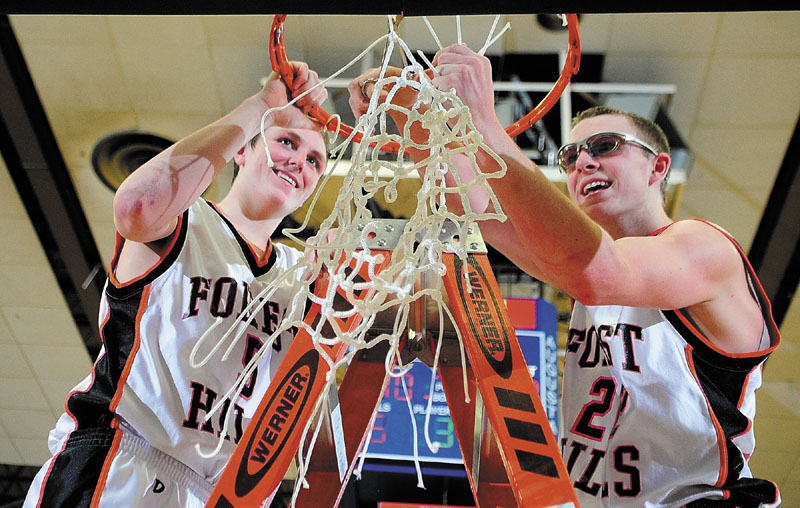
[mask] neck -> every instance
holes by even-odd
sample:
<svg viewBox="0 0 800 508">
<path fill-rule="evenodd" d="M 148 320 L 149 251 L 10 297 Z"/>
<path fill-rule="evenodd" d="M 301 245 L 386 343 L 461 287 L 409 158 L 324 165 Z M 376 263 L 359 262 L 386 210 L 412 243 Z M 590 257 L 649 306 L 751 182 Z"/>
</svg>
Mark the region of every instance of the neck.
<svg viewBox="0 0 800 508">
<path fill-rule="evenodd" d="M 646 236 L 650 234 L 654 231 L 673 222 L 673 221 L 660 205 L 642 208 L 636 213 L 628 213 L 612 216 L 593 217 L 594 220 L 610 234 L 613 239 L 636 236 Z"/>
<path fill-rule="evenodd" d="M 282 219 L 266 214 L 258 214 L 246 207 L 240 206 L 227 196 L 217 204 L 218 208 L 233 225 L 237 231 L 253 248 L 259 257 L 263 257 L 267 245 L 270 238 L 280 223 Z"/>
</svg>

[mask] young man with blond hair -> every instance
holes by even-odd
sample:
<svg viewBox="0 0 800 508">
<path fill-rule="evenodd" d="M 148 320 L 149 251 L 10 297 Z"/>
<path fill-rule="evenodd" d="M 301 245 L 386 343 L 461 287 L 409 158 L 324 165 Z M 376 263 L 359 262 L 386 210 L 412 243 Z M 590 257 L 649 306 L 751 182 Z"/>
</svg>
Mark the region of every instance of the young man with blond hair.
<svg viewBox="0 0 800 508">
<path fill-rule="evenodd" d="M 567 339 L 560 438 L 564 460 L 583 507 L 741 507 L 778 506 L 781 498 L 774 482 L 753 478 L 747 462 L 754 448 L 753 419 L 763 363 L 781 341 L 766 296 L 743 251 L 724 230 L 704 220 L 673 221 L 663 209 L 663 187 L 671 162 L 666 137 L 652 121 L 619 110 L 599 107 L 578 115 L 557 160 L 566 174 L 569 197 L 565 196 L 513 142 L 496 116 L 490 61 L 460 43 L 440 50 L 432 61 L 437 71 L 431 82 L 441 90 L 453 89 L 470 110 L 473 123 L 487 144 L 508 166 L 504 178 L 488 180 L 509 220 L 483 222 L 480 226 L 486 240 L 526 272 L 567 292 L 575 301 Z M 351 108 L 360 112 L 371 90 L 368 83 L 374 71 L 358 78 L 351 87 Z M 495 159 L 483 153 L 478 162 L 485 174 L 501 170 Z M 418 127 L 414 135 L 426 136 Z"/>
<path fill-rule="evenodd" d="M 262 89 L 225 116 L 181 140 L 151 159 L 125 180 L 114 197 L 114 219 L 119 235 L 101 305 L 100 332 L 105 343 L 90 375 L 67 396 L 66 411 L 49 437 L 52 456 L 35 477 L 24 507 L 139 506 L 203 507 L 269 384 L 271 376 L 293 337 L 286 331 L 271 345 L 266 340 L 274 333 L 302 276 L 281 277 L 298 262 L 301 252 L 270 240 L 282 219 L 301 206 L 310 195 L 327 163 L 326 144 L 320 129 L 303 111 L 322 103 L 328 94 L 323 87 L 315 90 L 292 106 L 268 115 L 263 139 L 260 134 L 262 117 L 267 110 L 287 105 L 289 98 L 284 84 L 273 72 Z M 191 353 L 201 336 L 213 328 L 198 356 L 202 358 L 230 327 L 248 321 L 247 332 L 224 362 L 219 352 L 201 367 L 196 367 Z M 200 196 L 232 158 L 240 169 L 227 195 L 216 205 Z M 237 397 L 223 398 L 260 348 L 270 348 Z M 296 95 L 318 84 L 318 76 L 303 63 L 293 63 Z M 256 312 L 246 310 L 250 301 L 281 278 L 275 293 Z M 207 456 L 222 438 L 220 452 Z M 205 418 L 219 402 L 219 410 L 210 419 Z"/>
</svg>

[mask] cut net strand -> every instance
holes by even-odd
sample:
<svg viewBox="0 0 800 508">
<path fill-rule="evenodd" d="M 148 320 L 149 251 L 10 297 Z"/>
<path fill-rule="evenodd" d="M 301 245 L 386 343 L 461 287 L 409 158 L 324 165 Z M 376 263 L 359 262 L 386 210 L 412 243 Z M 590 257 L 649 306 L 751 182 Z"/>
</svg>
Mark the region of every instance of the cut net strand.
<svg viewBox="0 0 800 508">
<path fill-rule="evenodd" d="M 454 237 L 466 239 L 471 226 L 486 219 L 505 220 L 501 207 L 488 182 L 505 174 L 506 164 L 485 143 L 473 123 L 470 111 L 452 90 L 436 90 L 423 70 L 433 66 L 423 57 L 421 63 L 393 28 L 390 20 L 390 32 L 375 41 L 357 57 L 318 86 L 341 74 L 381 42 L 387 43 L 374 90 L 387 90 L 387 98 L 380 102 L 378 93 L 372 95 L 366 112 L 349 135 L 331 150 L 333 158 L 314 194 L 308 211 L 300 227 L 282 231 L 305 249 L 296 267 L 275 277 L 251 302 L 253 316 L 265 305 L 278 286 L 292 281 L 294 292 L 284 319 L 267 341 L 272 341 L 291 328 L 307 331 L 332 372 L 347 364 L 361 351 L 384 341 L 390 345 L 385 360 L 387 375 L 402 378 L 411 365 L 399 365 L 401 337 L 408 333 L 411 309 L 418 300 L 428 298 L 438 306 L 440 319 L 439 345 L 442 339 L 445 315 L 461 337 L 452 315 L 443 298 L 444 254 L 452 253 L 466 262 L 467 246 L 442 237 L 443 230 L 455 230 Z M 390 254 L 374 245 L 373 238 L 385 232 L 386 224 L 372 216 L 368 200 L 380 196 L 389 204 L 397 200 L 399 182 L 417 173 L 421 179 L 413 214 L 403 225 Z M 305 240 L 296 236 L 308 226 L 313 209 L 322 190 L 357 133 L 363 138 L 353 149 L 350 167 L 342 182 L 331 214 L 321 222 L 315 237 Z M 250 322 L 241 321 L 221 335 L 210 330 L 199 340 L 192 353 L 192 360 L 199 368 L 229 342 L 223 361 L 246 332 Z M 237 398 L 257 366 L 271 349 L 265 345 L 255 355 L 225 396 Z M 318 435 L 320 414 L 329 394 L 326 388 L 303 433 L 304 442 L 313 422 L 312 445 Z M 387 75 L 389 60 L 398 47 L 408 62 L 397 77 Z M 412 87 L 418 94 L 410 109 L 391 103 L 404 87 Z M 378 315 L 392 315 L 391 332 L 371 333 Z M 488 154 L 500 170 L 484 174 L 477 165 L 479 153 Z M 488 208 L 474 209 L 468 194 L 476 190 L 488 196 Z M 390 131 L 391 113 L 405 115 L 408 121 L 401 133 Z M 308 301 L 319 308 L 319 318 L 313 326 L 303 320 Z M 425 141 L 411 139 L 412 125 L 422 125 L 429 134 Z M 348 347 L 341 358 L 332 358 L 325 346 L 344 344 Z M 228 411 L 217 449 L 202 454 L 212 456 L 222 448 L 231 415 Z M 494 36 L 496 18 L 482 51 L 498 40 L 505 30 Z M 315 294 L 314 281 L 328 278 L 325 294 Z M 434 453 L 440 445 L 430 439 L 425 419 L 425 442 Z M 416 161 L 406 159 L 410 148 L 428 155 Z M 342 321 L 356 315 L 362 316 L 355 326 L 343 328 Z M 388 143 L 397 143 L 397 153 L 387 154 L 379 149 Z M 304 475 L 313 446 L 309 446 L 305 457 L 299 460 Z M 215 339 L 209 353 L 197 360 L 199 350 Z M 262 119 L 262 137 L 270 114 L 280 108 L 268 110 Z M 295 97 L 286 107 L 290 107 L 313 89 Z M 422 484 L 415 439 L 415 464 Z M 206 420 L 223 407 L 219 403 L 206 416 Z M 365 269 L 369 275 L 366 281 L 355 276 Z M 430 287 L 419 287 L 418 280 L 432 281 Z M 388 254 L 392 257 L 383 269 L 379 269 Z M 409 401 L 413 427 L 417 424 Z M 358 472 L 367 448 L 362 449 Z M 328 376 L 328 383 L 335 383 L 335 376 Z M 468 393 L 465 373 L 464 394 Z M 452 209 L 447 202 L 459 204 Z M 461 345 L 462 365 L 465 353 Z"/>
</svg>

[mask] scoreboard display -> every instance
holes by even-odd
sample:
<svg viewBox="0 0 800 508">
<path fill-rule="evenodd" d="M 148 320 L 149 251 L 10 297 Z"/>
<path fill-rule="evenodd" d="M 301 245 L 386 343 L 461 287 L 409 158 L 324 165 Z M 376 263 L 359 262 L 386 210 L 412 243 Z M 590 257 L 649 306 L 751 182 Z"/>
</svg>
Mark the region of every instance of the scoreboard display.
<svg viewBox="0 0 800 508">
<path fill-rule="evenodd" d="M 420 461 L 459 464 L 463 462 L 446 398 L 438 375 L 432 380 L 431 369 L 417 359 L 403 377 L 390 378 L 379 405 L 368 447 L 367 457 L 379 459 L 414 460 L 414 440 L 417 444 L 417 454 Z M 529 370 L 554 432 L 557 437 L 558 417 L 557 314 L 554 306 L 545 300 L 537 299 L 506 299 L 507 307 Z M 439 446 L 438 453 L 433 453 L 426 444 L 425 433 L 426 414 L 428 418 L 428 435 L 431 442 L 437 442 Z M 416 424 L 416 437 L 411 419 L 412 415 Z M 431 382 L 433 382 L 433 391 L 431 396 Z M 428 405 L 431 397 L 429 412 Z"/>
</svg>

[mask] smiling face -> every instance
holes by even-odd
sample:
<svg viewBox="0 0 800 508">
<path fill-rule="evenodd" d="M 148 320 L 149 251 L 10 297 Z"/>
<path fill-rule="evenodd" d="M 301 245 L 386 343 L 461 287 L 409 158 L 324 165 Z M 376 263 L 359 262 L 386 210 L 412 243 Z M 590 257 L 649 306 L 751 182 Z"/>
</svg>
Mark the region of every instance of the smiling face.
<svg viewBox="0 0 800 508">
<path fill-rule="evenodd" d="M 633 143 L 623 143 L 617 150 L 604 156 L 591 157 L 585 149 L 580 150 L 574 168 L 567 176 L 567 185 L 571 196 L 575 203 L 591 217 L 602 224 L 615 220 L 620 220 L 624 215 L 641 213 L 651 207 L 655 196 L 660 208 L 660 178 L 654 182 L 653 171 L 659 158 L 640 146 Z M 623 133 L 640 138 L 633 124 L 627 117 L 620 115 L 601 115 L 582 120 L 574 127 L 569 136 L 568 143 L 577 142 L 597 133 L 611 131 Z"/>
<path fill-rule="evenodd" d="M 258 136 L 254 143 L 249 143 L 237 154 L 236 161 L 241 167 L 232 189 L 244 195 L 244 200 L 249 207 L 256 204 L 272 216 L 283 217 L 299 208 L 312 193 L 326 165 L 326 146 L 321 133 L 312 129 L 290 128 L 271 126 L 265 132 L 273 164 L 269 166 L 262 137 Z"/>
</svg>

